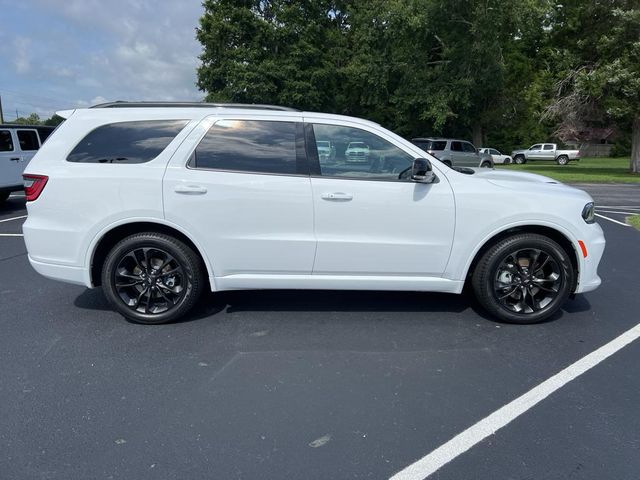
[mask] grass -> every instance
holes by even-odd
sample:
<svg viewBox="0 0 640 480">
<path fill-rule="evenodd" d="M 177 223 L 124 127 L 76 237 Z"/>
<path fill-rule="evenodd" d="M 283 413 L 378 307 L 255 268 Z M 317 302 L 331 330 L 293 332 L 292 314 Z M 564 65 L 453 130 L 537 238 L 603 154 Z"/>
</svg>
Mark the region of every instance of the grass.
<svg viewBox="0 0 640 480">
<path fill-rule="evenodd" d="M 551 162 L 545 161 L 535 161 L 522 165 L 496 165 L 496 168 L 501 168 L 513 170 L 520 170 L 547 176 L 559 181 L 566 183 L 640 183 L 640 174 L 629 174 L 629 158 L 610 158 L 606 157 L 594 158 L 583 158 L 578 162 L 571 162 L 567 165 L 561 166 Z"/>
<path fill-rule="evenodd" d="M 626 222 L 627 220 L 627 223 L 639 230 L 640 230 L 640 215 L 634 215 L 627 217 Z"/>
</svg>

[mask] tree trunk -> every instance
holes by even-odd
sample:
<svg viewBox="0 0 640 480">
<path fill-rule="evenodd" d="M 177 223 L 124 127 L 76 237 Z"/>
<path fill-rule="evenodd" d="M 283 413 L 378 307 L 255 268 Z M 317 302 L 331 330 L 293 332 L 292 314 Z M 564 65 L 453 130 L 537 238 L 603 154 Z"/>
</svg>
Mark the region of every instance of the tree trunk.
<svg viewBox="0 0 640 480">
<path fill-rule="evenodd" d="M 482 125 L 479 123 L 475 123 L 473 126 L 472 131 L 473 143 L 476 148 L 479 148 L 484 147 L 483 140 L 483 132 Z"/>
<path fill-rule="evenodd" d="M 630 171 L 637 174 L 640 173 L 640 114 L 637 114 L 634 119 L 632 129 L 632 144 L 630 164 Z"/>
</svg>

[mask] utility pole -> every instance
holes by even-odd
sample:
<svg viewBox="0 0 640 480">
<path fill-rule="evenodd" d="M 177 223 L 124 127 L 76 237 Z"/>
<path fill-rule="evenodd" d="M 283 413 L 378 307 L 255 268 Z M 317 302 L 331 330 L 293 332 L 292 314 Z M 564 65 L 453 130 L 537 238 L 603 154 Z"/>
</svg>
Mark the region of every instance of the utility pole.
<svg viewBox="0 0 640 480">
<path fill-rule="evenodd" d="M 3 112 L 2 107 L 2 100 L 0 95 L 0 124 L 3 124 L 4 122 Z"/>
</svg>

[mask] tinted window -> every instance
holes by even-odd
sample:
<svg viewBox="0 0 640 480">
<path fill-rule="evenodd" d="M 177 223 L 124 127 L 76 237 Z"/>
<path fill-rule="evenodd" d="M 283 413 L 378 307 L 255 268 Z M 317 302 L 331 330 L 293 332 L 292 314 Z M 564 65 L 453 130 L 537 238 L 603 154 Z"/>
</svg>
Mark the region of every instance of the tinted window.
<svg viewBox="0 0 640 480">
<path fill-rule="evenodd" d="M 190 167 L 199 168 L 261 173 L 288 174 L 297 174 L 296 149 L 296 123 L 291 122 L 230 120 L 222 120 L 212 126 L 199 144 L 190 162 Z"/>
<path fill-rule="evenodd" d="M 11 133 L 9 130 L 0 130 L 0 152 L 13 151 L 14 147 L 13 148 L 13 143 Z"/>
<path fill-rule="evenodd" d="M 17 130 L 17 134 L 21 150 L 24 151 L 31 151 L 39 149 L 39 142 L 38 137 L 36 132 L 31 130 Z"/>
<path fill-rule="evenodd" d="M 463 151 L 462 145 L 461 142 L 456 141 L 452 141 L 454 142 L 451 142 L 451 150 L 454 151 Z"/>
<path fill-rule="evenodd" d="M 530 146 L 530 150 L 539 150 L 541 149 L 541 145 L 539 144 L 535 145 L 534 144 L 531 148 Z"/>
<path fill-rule="evenodd" d="M 439 151 L 445 150 L 446 146 L 446 141 L 414 141 L 414 144 L 424 150 Z"/>
<path fill-rule="evenodd" d="M 476 153 L 476 149 L 475 148 L 472 144 L 465 142 L 462 143 L 463 151 L 472 153 Z"/>
<path fill-rule="evenodd" d="M 543 148 L 545 150 L 553 150 L 554 148 L 553 144 L 545 144 Z"/>
<path fill-rule="evenodd" d="M 74 149 L 66 159 L 71 162 L 94 163 L 121 163 L 132 164 L 148 162 L 158 156 L 187 124 L 188 120 L 162 120 L 158 121 L 140 121 L 116 123 L 99 127 L 88 134 Z"/>
<path fill-rule="evenodd" d="M 497 150 L 493 149 L 490 149 L 489 152 L 491 155 L 500 155 L 500 154 Z"/>
<path fill-rule="evenodd" d="M 336 148 L 333 156 L 319 155 L 320 175 L 331 177 L 344 177 L 377 180 L 391 180 L 398 181 L 401 173 L 406 171 L 412 165 L 413 157 L 391 143 L 376 135 L 358 128 L 319 124 L 314 124 L 313 129 L 315 137 L 317 143 L 329 141 Z"/>
</svg>

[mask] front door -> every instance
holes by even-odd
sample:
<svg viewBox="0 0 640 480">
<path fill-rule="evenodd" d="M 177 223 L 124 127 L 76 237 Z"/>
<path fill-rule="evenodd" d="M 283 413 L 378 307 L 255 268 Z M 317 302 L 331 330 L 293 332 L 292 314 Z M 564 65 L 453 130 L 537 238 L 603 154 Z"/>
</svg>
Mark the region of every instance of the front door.
<svg viewBox="0 0 640 480">
<path fill-rule="evenodd" d="M 409 181 L 410 170 L 414 156 L 404 150 L 383 132 L 372 132 L 346 122 L 328 124 L 319 119 L 306 118 L 308 133 L 307 146 L 312 172 L 311 180 L 315 213 L 315 230 L 318 243 L 313 270 L 313 274 L 361 275 L 441 276 L 445 269 L 453 241 L 455 214 L 454 199 L 450 185 L 444 176 L 433 184 L 420 184 Z M 345 151 L 350 142 L 363 142 L 370 146 L 367 164 L 354 164 L 347 161 Z M 331 141 L 337 147 L 334 161 L 318 160 L 315 141 Z"/>
<path fill-rule="evenodd" d="M 25 165 L 23 154 L 19 148 L 18 142 L 15 133 L 12 129 L 0 129 L 0 188 L 9 187 L 14 187 L 23 183 L 22 175 Z"/>
<path fill-rule="evenodd" d="M 313 209 L 308 166 L 304 149 L 302 123 L 283 117 L 264 119 L 240 116 L 236 118 L 220 119 L 210 117 L 197 126 L 172 157 L 163 181 L 163 192 L 166 219 L 182 227 L 201 243 L 212 265 L 216 277 L 235 275 L 254 275 L 311 274 L 316 244 L 313 229 Z"/>
</svg>

